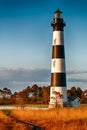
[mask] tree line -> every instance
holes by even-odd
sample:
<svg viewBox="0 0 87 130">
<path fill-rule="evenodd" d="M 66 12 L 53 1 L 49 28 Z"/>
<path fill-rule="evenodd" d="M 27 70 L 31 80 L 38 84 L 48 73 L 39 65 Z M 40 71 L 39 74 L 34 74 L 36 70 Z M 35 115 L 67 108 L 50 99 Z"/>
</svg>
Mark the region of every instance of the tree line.
<svg viewBox="0 0 87 130">
<path fill-rule="evenodd" d="M 6 105 L 11 104 L 11 105 L 14 104 L 20 105 L 27 104 L 48 104 L 50 99 L 50 86 L 46 86 L 40 87 L 36 84 L 35 83 L 32 87 L 28 86 L 24 89 L 22 90 L 23 91 L 15 92 L 12 94 L 11 90 L 7 88 L 0 89 L 0 105 L 4 105 L 8 104 Z M 87 90 L 82 91 L 82 89 L 78 87 L 79 88 L 73 87 L 70 88 L 72 89 L 68 89 L 67 92 L 67 97 L 79 97 L 79 100 L 81 104 L 86 103 L 87 103 Z"/>
</svg>

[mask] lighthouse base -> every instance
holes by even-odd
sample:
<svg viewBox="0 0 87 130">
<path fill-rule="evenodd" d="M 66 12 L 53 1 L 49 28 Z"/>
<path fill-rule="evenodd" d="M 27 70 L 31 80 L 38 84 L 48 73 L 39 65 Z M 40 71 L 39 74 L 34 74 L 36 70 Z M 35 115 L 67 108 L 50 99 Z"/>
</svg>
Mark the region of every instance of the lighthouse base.
<svg viewBox="0 0 87 130">
<path fill-rule="evenodd" d="M 54 86 L 56 87 L 51 87 L 50 90 L 50 97 L 49 108 L 55 108 L 66 107 L 67 101 L 66 87 L 60 87 Z"/>
<path fill-rule="evenodd" d="M 59 103 L 55 102 L 50 102 L 49 105 L 49 109 L 60 108 L 67 107 L 67 102 L 57 102 Z"/>
</svg>

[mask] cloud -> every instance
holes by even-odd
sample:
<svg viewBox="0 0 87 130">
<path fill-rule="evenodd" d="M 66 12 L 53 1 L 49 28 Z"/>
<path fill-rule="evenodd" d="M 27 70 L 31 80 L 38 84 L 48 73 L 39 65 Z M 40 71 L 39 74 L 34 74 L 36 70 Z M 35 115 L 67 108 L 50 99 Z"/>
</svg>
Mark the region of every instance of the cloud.
<svg viewBox="0 0 87 130">
<path fill-rule="evenodd" d="M 39 83 L 40 85 L 49 82 L 50 78 L 50 70 L 48 69 L 39 69 L 25 68 L 9 67 L 0 67 L 0 88 L 4 87 L 8 87 L 14 89 L 18 89 L 19 86 L 20 88 L 20 89 L 26 86 L 27 84 L 27 86 L 31 84 L 33 85 L 33 83 Z"/>
<path fill-rule="evenodd" d="M 67 71 L 67 75 L 71 75 L 76 74 L 74 75 L 79 74 L 87 74 L 87 71 L 82 71 L 78 70 L 76 71 L 70 70 L 72 71 Z"/>
<path fill-rule="evenodd" d="M 45 68 L 41 69 L 26 68 L 12 67 L 0 67 L 0 88 L 8 87 L 9 88 L 13 91 L 18 91 L 22 90 L 26 87 L 28 86 L 32 86 L 33 84 L 37 84 L 39 86 L 50 85 L 51 73 L 52 72 L 48 69 L 43 69 Z M 86 80 L 87 72 L 87 71 L 67 71 L 67 82 L 68 84 L 72 84 L 76 83 L 78 85 L 81 83 L 85 84 L 86 82 L 87 84 L 87 78 Z"/>
<path fill-rule="evenodd" d="M 36 81 L 39 82 L 43 82 L 44 81 L 45 82 L 49 80 L 49 78 L 50 70 L 46 69 L 35 69 L 21 68 L 14 68 L 10 67 L 12 68 L 4 67 L 6 68 L 0 68 L 0 80 L 17 81 L 15 82 L 19 81 L 17 82 L 27 82 L 25 81 L 30 82 Z"/>
<path fill-rule="evenodd" d="M 74 83 L 78 85 L 81 84 L 83 84 L 83 87 L 87 82 L 87 77 L 86 79 L 87 75 L 87 71 L 85 70 L 81 71 L 83 70 L 78 70 L 76 71 L 67 71 L 67 79 L 68 83 L 70 83 L 74 84 Z"/>
<path fill-rule="evenodd" d="M 69 77 L 68 82 L 81 82 L 82 83 L 87 82 L 87 79 L 83 79 L 75 78 L 70 78 Z"/>
</svg>

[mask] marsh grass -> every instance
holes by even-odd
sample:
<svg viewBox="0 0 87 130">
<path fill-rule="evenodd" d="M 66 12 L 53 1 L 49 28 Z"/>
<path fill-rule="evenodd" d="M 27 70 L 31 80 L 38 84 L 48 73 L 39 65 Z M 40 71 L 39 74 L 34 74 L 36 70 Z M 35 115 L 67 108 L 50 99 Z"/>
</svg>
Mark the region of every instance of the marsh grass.
<svg viewBox="0 0 87 130">
<path fill-rule="evenodd" d="M 6 128 L 5 124 L 8 122 L 10 122 L 10 119 L 4 114 L 2 113 L 4 112 L 0 111 L 0 130 L 6 130 Z"/>
<path fill-rule="evenodd" d="M 46 129 L 44 130 L 86 130 L 87 128 L 87 107 L 82 107 L 84 108 L 62 108 L 58 109 L 46 110 L 14 110 L 12 113 L 12 115 L 18 119 L 30 121 L 30 122 L 41 125 L 42 126 Z"/>
<path fill-rule="evenodd" d="M 10 114 L 10 111 L 6 110 L 4 111 L 0 111 L 0 130 L 28 130 L 29 128 L 23 124 L 19 123 L 14 120 L 13 120 L 8 116 L 6 115 Z"/>
<path fill-rule="evenodd" d="M 5 123 L 9 121 L 11 120 L 5 115 L 5 113 L 4 115 L 2 111 L 0 111 L 0 122 L 4 122 Z"/>
</svg>

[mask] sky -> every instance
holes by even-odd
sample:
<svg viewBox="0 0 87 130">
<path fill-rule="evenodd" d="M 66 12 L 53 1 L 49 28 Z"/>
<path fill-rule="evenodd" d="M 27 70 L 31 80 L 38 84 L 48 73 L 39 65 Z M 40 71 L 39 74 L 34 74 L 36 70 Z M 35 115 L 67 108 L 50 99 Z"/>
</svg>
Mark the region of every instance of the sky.
<svg viewBox="0 0 87 130">
<path fill-rule="evenodd" d="M 65 22 L 66 22 L 66 26 L 64 29 L 64 36 L 65 54 L 66 62 L 67 84 L 67 88 L 69 88 L 73 86 L 82 88 L 83 90 L 87 88 L 87 1 L 85 0 L 81 0 L 77 1 L 73 0 L 0 0 L 0 89 L 7 87 L 11 89 L 13 91 L 18 91 L 23 89 L 29 85 L 32 85 L 36 83 L 40 86 L 46 85 L 50 85 L 51 67 L 52 44 L 52 33 L 53 35 L 51 24 L 50 26 L 51 22 L 52 21 L 54 16 L 54 12 L 59 8 L 63 13 L 63 17 Z"/>
</svg>

